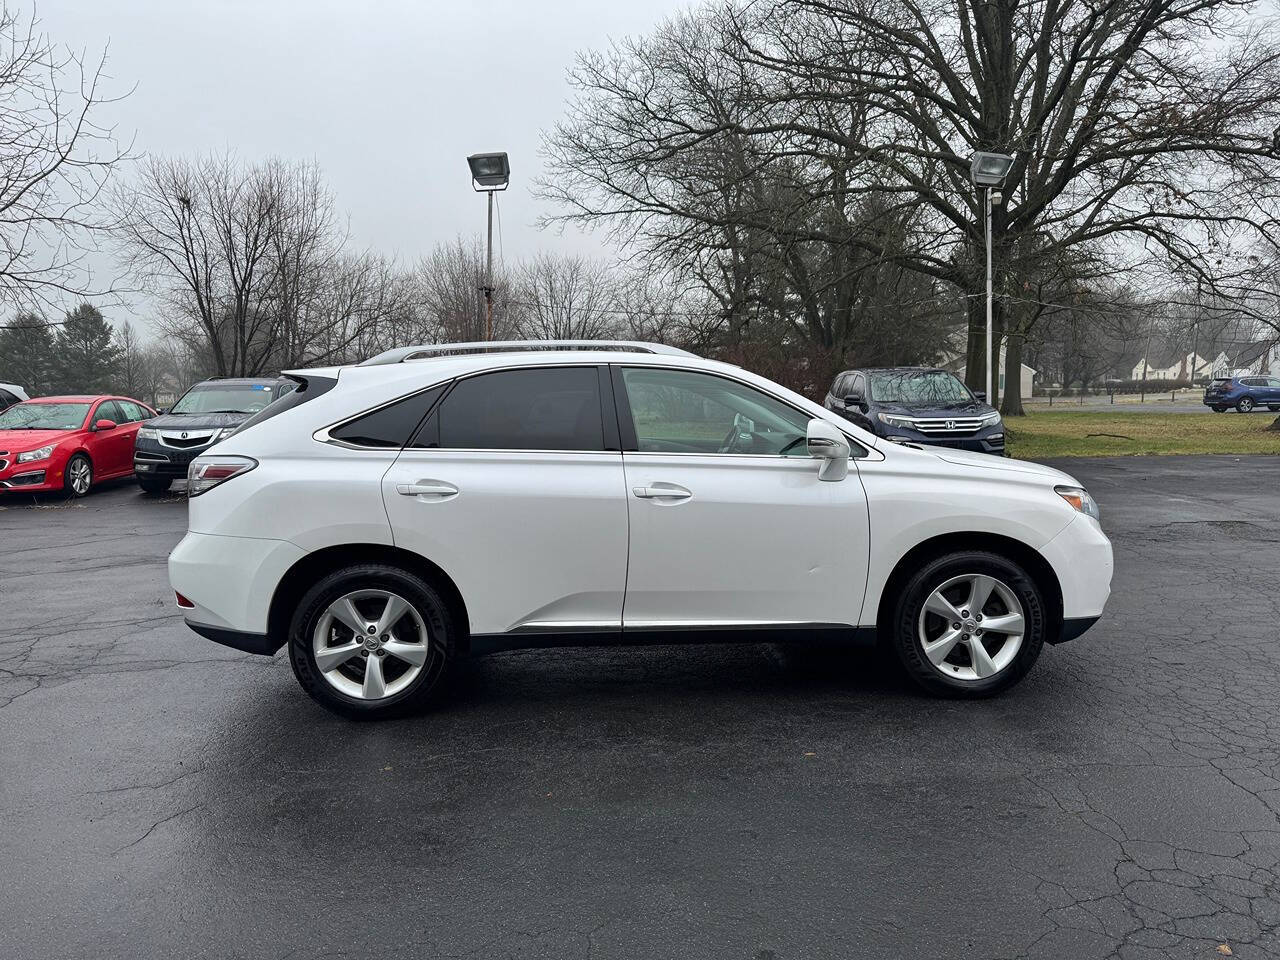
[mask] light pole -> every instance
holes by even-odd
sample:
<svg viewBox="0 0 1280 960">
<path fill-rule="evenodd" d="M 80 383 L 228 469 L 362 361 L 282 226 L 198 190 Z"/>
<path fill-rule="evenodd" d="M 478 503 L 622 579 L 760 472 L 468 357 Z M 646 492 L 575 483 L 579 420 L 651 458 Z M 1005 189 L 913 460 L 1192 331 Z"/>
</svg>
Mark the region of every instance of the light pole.
<svg viewBox="0 0 1280 960">
<path fill-rule="evenodd" d="M 485 284 L 481 289 L 484 294 L 486 303 L 486 340 L 493 340 L 492 319 L 493 306 L 492 261 L 492 245 L 494 193 L 506 189 L 509 182 L 510 171 L 508 157 L 504 151 L 471 155 L 467 158 L 475 191 L 488 193 L 486 261 L 486 271 Z"/>
<path fill-rule="evenodd" d="M 985 210 L 986 284 L 986 369 L 987 401 L 994 406 L 996 402 L 994 369 L 995 359 L 993 352 L 993 267 L 991 214 L 993 205 L 1003 201 L 1000 192 L 1013 162 L 1013 157 L 1001 154 L 976 151 L 971 158 L 971 180 L 975 186 L 983 189 Z"/>
</svg>

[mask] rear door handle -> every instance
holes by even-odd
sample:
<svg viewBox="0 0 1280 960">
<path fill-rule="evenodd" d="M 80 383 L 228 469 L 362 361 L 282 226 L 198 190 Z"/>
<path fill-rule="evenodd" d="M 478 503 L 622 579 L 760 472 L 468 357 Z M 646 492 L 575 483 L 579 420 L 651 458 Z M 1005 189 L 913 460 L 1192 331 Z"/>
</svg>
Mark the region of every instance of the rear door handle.
<svg viewBox="0 0 1280 960">
<path fill-rule="evenodd" d="M 686 501 L 692 497 L 691 491 L 677 484 L 664 482 L 656 482 L 651 485 L 633 487 L 633 493 L 637 498 L 671 502 Z"/>
<path fill-rule="evenodd" d="M 459 493 L 459 488 L 447 482 L 435 480 L 421 480 L 415 483 L 397 484 L 397 491 L 401 496 L 418 497 L 431 500 L 440 500 L 452 498 Z"/>
</svg>

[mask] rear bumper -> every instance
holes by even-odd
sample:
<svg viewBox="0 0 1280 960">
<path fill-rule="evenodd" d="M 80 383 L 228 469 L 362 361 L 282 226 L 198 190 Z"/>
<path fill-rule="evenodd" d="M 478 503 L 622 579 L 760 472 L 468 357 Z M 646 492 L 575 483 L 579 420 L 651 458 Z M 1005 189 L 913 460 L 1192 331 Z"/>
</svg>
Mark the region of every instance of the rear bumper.
<svg viewBox="0 0 1280 960">
<path fill-rule="evenodd" d="M 214 535 L 189 532 L 170 554 L 168 563 L 170 583 L 174 590 L 191 601 L 188 623 L 201 634 L 239 649 L 249 648 L 225 639 L 233 634 L 266 636 L 271 602 L 278 584 L 289 568 L 305 555 L 305 551 L 288 541 Z M 208 631 L 219 631 L 219 636 L 213 637 Z"/>
<path fill-rule="evenodd" d="M 229 647 L 248 653 L 271 656 L 278 650 L 279 646 L 271 642 L 267 635 L 224 629 L 203 624 L 187 619 L 186 624 L 195 632 L 205 638 Z"/>
</svg>

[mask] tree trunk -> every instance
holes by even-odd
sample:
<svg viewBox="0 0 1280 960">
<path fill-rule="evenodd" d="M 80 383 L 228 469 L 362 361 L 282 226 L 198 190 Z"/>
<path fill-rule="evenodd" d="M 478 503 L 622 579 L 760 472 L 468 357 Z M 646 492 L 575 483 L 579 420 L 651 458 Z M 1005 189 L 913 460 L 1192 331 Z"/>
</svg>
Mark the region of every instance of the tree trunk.
<svg viewBox="0 0 1280 960">
<path fill-rule="evenodd" d="M 1005 416 L 1025 416 L 1021 395 L 1021 364 L 1023 337 L 1021 333 L 1011 332 L 1006 343 L 1005 388 L 1000 408 L 1001 413 Z"/>
</svg>

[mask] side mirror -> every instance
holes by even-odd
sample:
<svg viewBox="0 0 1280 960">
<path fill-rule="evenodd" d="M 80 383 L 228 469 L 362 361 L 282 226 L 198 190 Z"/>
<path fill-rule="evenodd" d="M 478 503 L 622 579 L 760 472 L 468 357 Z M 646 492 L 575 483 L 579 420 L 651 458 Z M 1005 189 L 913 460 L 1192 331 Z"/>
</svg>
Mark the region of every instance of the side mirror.
<svg viewBox="0 0 1280 960">
<path fill-rule="evenodd" d="M 825 420 L 818 418 L 809 420 L 806 433 L 806 445 L 810 456 L 822 461 L 818 476 L 821 481 L 841 481 L 847 476 L 850 446 L 845 436 L 837 427 Z"/>
<path fill-rule="evenodd" d="M 850 393 L 844 397 L 844 402 L 847 408 L 851 406 L 866 411 L 866 404 L 865 397 L 859 393 Z"/>
<path fill-rule="evenodd" d="M 973 394 L 976 400 L 980 402 L 986 402 L 987 398 L 987 395 L 985 391 L 973 391 Z"/>
<path fill-rule="evenodd" d="M 96 431 L 105 431 L 114 429 L 118 426 L 113 420 L 103 418 L 96 421 L 93 429 Z"/>
<path fill-rule="evenodd" d="M 169 407 L 164 407 L 157 409 L 157 415 L 165 415 L 169 413 Z"/>
</svg>

